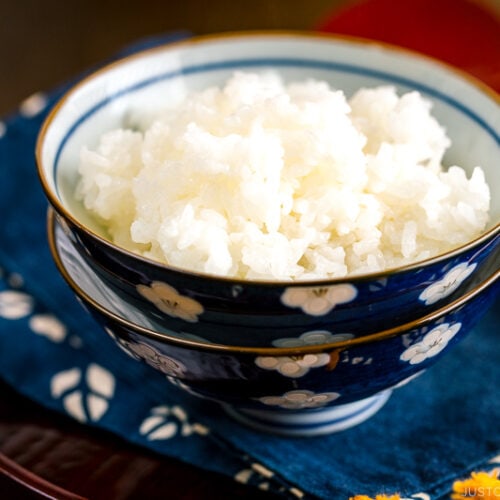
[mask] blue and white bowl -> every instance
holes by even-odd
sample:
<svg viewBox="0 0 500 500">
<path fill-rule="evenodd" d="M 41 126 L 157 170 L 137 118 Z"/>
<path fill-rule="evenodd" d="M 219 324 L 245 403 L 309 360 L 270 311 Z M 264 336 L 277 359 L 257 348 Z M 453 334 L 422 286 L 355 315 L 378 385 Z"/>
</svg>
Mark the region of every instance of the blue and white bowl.
<svg viewBox="0 0 500 500">
<path fill-rule="evenodd" d="M 71 242 L 107 286 L 165 331 L 192 335 L 231 345 L 250 346 L 279 346 L 281 338 L 301 339 L 305 332 L 320 330 L 335 335 L 347 333 L 356 337 L 368 335 L 426 315 L 459 297 L 487 257 L 499 252 L 500 230 L 500 169 L 500 116 L 497 95 L 440 63 L 406 51 L 366 41 L 322 35 L 270 34 L 227 35 L 198 38 L 142 52 L 104 68 L 81 82 L 68 92 L 47 119 L 40 134 L 37 149 L 37 161 L 40 177 L 47 196 L 69 234 Z M 161 94 L 179 98 L 188 92 L 224 82 L 235 70 L 256 70 L 275 69 L 287 80 L 302 80 L 312 77 L 328 81 L 349 95 L 361 87 L 391 84 L 402 92 L 416 89 L 433 102 L 433 114 L 446 128 L 453 145 L 445 159 L 446 164 L 460 164 L 469 174 L 477 164 L 482 166 L 492 193 L 491 220 L 485 232 L 461 247 L 431 259 L 381 273 L 311 282 L 282 282 L 244 281 L 191 272 L 148 260 L 111 243 L 103 230 L 74 198 L 80 149 L 84 145 L 93 146 L 103 132 L 124 125 L 132 113 L 153 111 Z"/>
<path fill-rule="evenodd" d="M 435 363 L 469 332 L 494 299 L 500 287 L 498 262 L 490 257 L 487 269 L 483 269 L 480 282 L 451 303 L 417 320 L 383 331 L 357 338 L 321 338 L 321 345 L 315 341 L 322 332 L 311 332 L 298 339 L 284 338 L 280 347 L 263 348 L 210 344 L 193 337 L 181 338 L 163 333 L 144 326 L 146 320 L 140 314 L 130 316 L 121 300 L 101 286 L 100 282 L 92 278 L 92 270 L 75 250 L 61 227 L 55 223 L 55 217 L 49 217 L 49 239 L 53 256 L 59 270 L 77 296 L 121 349 L 137 360 L 141 360 L 167 376 L 169 381 L 192 395 L 218 402 L 236 419 L 257 429 L 292 436 L 309 436 L 339 431 L 363 422 L 381 408 L 394 389 L 410 380 Z"/>
<path fill-rule="evenodd" d="M 209 330 L 208 334 L 202 330 L 198 336 L 181 330 L 172 330 L 165 328 L 161 322 L 154 321 L 150 315 L 144 313 L 140 306 L 123 299 L 123 296 L 101 279 L 92 263 L 89 263 L 72 243 L 71 236 L 56 214 L 53 209 L 49 209 L 47 218 L 49 229 L 49 240 L 57 243 L 52 243 L 55 252 L 69 273 L 82 288 L 95 290 L 106 304 L 112 304 L 110 309 L 122 318 L 139 326 L 156 331 L 159 335 L 163 334 L 168 338 L 190 339 L 205 344 L 219 344 L 237 348 L 249 346 L 250 342 L 246 339 L 242 344 L 239 337 L 235 336 L 229 344 L 226 331 Z M 355 338 L 355 334 L 349 332 L 333 333 L 328 330 L 302 330 L 298 335 L 290 336 L 290 330 L 284 330 L 281 337 L 268 344 L 257 344 L 252 347 L 296 347 L 317 345 Z M 452 294 L 458 297 L 473 290 L 476 286 L 490 277 L 498 269 L 499 257 L 497 253 L 491 251 L 489 256 L 483 260 L 475 272 L 473 278 L 459 288 L 459 293 Z M 54 234 L 63 232 L 58 237 Z"/>
</svg>

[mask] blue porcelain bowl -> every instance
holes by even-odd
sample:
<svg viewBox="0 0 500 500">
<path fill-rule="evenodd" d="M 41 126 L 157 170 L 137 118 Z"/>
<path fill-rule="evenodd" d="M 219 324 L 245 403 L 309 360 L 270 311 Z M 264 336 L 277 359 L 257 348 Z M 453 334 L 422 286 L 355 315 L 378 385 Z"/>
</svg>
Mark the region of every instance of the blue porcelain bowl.
<svg viewBox="0 0 500 500">
<path fill-rule="evenodd" d="M 171 334 L 190 335 L 223 344 L 256 347 L 280 347 L 282 338 L 300 339 L 310 331 L 324 331 L 332 335 L 347 334 L 358 338 L 424 316 L 459 298 L 486 258 L 499 252 L 500 230 L 499 161 L 500 128 L 498 95 L 442 64 L 407 51 L 366 41 L 322 35 L 271 33 L 267 34 L 241 34 L 199 38 L 146 51 L 113 64 L 85 79 L 69 91 L 49 116 L 40 133 L 37 148 L 37 163 L 43 187 L 72 243 L 105 286 L 120 296 L 123 302 L 138 310 L 161 330 Z M 460 247 L 431 259 L 381 273 L 311 282 L 284 282 L 244 281 L 191 272 L 148 260 L 111 243 L 105 232 L 74 197 L 80 148 L 84 145 L 92 146 L 103 132 L 124 125 L 131 113 L 153 111 L 159 95 L 178 95 L 225 81 L 236 70 L 256 70 L 275 69 L 287 80 L 302 80 L 312 77 L 328 81 L 348 95 L 361 87 L 391 84 L 400 92 L 418 90 L 433 103 L 433 113 L 446 128 L 453 145 L 444 160 L 446 165 L 459 164 L 470 174 L 475 165 L 482 165 L 492 193 L 491 220 L 485 231 L 475 239 Z"/>
<path fill-rule="evenodd" d="M 99 290 L 99 296 L 104 297 L 105 304 L 112 304 L 111 310 L 123 319 L 141 327 L 153 330 L 159 335 L 165 334 L 165 338 L 177 338 L 187 340 L 194 340 L 199 343 L 224 345 L 232 347 L 249 347 L 250 342 L 246 338 L 242 344 L 239 336 L 235 336 L 229 344 L 226 330 L 220 332 L 215 329 L 211 330 L 208 336 L 203 330 L 197 335 L 180 330 L 176 331 L 164 328 L 163 324 L 152 319 L 151 315 L 146 314 L 141 307 L 124 300 L 121 294 L 102 280 L 96 272 L 95 266 L 88 262 L 72 243 L 72 235 L 60 221 L 53 209 L 48 210 L 49 239 L 53 248 L 59 259 L 81 288 Z M 356 338 L 353 333 L 347 332 L 334 333 L 330 330 L 319 329 L 311 330 L 301 330 L 299 334 L 292 336 L 289 329 L 281 331 L 282 337 L 275 339 L 271 345 L 263 344 L 257 344 L 252 347 L 295 347 L 328 343 Z M 473 277 L 457 289 L 450 297 L 459 297 L 471 291 L 481 282 L 486 280 L 498 269 L 499 261 L 499 254 L 491 251 L 475 270 Z"/>
<path fill-rule="evenodd" d="M 92 276 L 92 269 L 83 272 L 85 265 L 60 225 L 55 224 L 55 217 L 49 217 L 49 241 L 57 267 L 82 303 L 120 347 L 133 358 L 144 362 L 166 375 L 169 381 L 192 395 L 221 403 L 229 414 L 238 420 L 257 429 L 285 435 L 308 436 L 339 431 L 361 423 L 381 408 L 394 389 L 413 379 L 441 358 L 470 331 L 495 298 L 500 288 L 498 261 L 490 256 L 488 265 L 475 278 L 477 283 L 457 299 L 430 314 L 400 326 L 357 338 L 323 339 L 320 345 L 314 339 L 322 332 L 311 332 L 298 343 L 294 339 L 284 338 L 282 346 L 273 348 L 239 347 L 201 342 L 195 338 L 182 339 L 139 325 L 145 319 L 141 315 L 128 317 L 121 300 L 116 301 Z"/>
</svg>

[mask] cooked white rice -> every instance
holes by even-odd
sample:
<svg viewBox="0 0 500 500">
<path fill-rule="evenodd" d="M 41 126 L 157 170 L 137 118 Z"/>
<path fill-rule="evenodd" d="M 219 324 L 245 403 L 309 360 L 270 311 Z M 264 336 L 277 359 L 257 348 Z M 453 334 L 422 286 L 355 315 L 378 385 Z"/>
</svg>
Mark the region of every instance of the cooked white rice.
<svg viewBox="0 0 500 500">
<path fill-rule="evenodd" d="M 451 141 L 430 112 L 431 105 L 416 91 L 399 97 L 391 86 L 359 90 L 348 102 L 342 91 L 332 90 L 325 81 L 309 81 L 285 85 L 276 74 L 235 73 L 223 88 L 212 88 L 189 96 L 178 108 L 160 117 L 142 132 L 121 129 L 104 133 L 96 150 L 82 149 L 77 195 L 106 228 L 114 243 L 145 256 L 183 269 L 248 279 L 319 279 L 379 271 L 428 258 L 463 244 L 478 235 L 487 224 L 490 194 L 481 168 L 476 167 L 469 180 L 461 167 L 453 166 L 444 170 L 440 162 Z"/>
</svg>

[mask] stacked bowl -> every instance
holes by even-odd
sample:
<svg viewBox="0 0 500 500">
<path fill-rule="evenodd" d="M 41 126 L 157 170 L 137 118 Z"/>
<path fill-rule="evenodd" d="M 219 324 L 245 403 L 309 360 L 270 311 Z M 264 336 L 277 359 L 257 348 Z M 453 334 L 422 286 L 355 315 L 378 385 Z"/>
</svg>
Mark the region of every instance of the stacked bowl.
<svg viewBox="0 0 500 500">
<path fill-rule="evenodd" d="M 500 198 L 497 194 L 500 126 L 497 96 L 480 84 L 435 61 L 399 49 L 361 40 L 299 33 L 260 33 L 198 38 L 145 51 L 111 65 L 86 78 L 69 91 L 48 117 L 41 131 L 37 147 L 37 163 L 42 184 L 52 207 L 49 213 L 49 239 L 56 264 L 69 285 L 121 349 L 167 375 L 168 380 L 192 394 L 220 402 L 233 417 L 256 428 L 287 435 L 311 435 L 341 430 L 364 421 L 382 406 L 394 388 L 422 372 L 441 357 L 471 330 L 498 293 Z M 434 114 L 447 130 L 453 144 L 447 164 L 460 163 L 469 174 L 478 163 L 483 169 L 492 194 L 489 225 L 478 237 L 450 251 L 429 259 L 382 272 L 311 281 L 242 280 L 180 269 L 139 256 L 113 243 L 75 196 L 81 147 L 95 142 L 105 131 L 123 126 L 132 112 L 154 110 L 159 97 L 222 83 L 236 70 L 258 71 L 272 69 L 291 81 L 313 78 L 328 81 L 349 94 L 364 86 L 391 85 L 402 91 L 416 90 L 433 103 Z"/>
</svg>

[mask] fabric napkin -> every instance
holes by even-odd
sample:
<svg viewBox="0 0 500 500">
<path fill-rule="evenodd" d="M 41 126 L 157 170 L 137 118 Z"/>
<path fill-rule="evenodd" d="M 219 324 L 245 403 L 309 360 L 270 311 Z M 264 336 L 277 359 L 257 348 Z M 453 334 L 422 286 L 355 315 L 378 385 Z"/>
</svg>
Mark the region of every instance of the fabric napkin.
<svg viewBox="0 0 500 500">
<path fill-rule="evenodd" d="M 196 400 L 165 381 L 164 377 L 145 365 L 133 361 L 118 349 L 81 307 L 54 267 L 46 242 L 45 215 L 47 205 L 36 174 L 33 151 L 38 130 L 46 114 L 63 92 L 63 88 L 48 94 L 37 94 L 20 105 L 19 113 L 0 122 L 0 356 L 0 376 L 21 393 L 45 406 L 67 414 L 86 425 L 103 428 L 129 441 L 206 469 L 229 475 L 238 481 L 276 492 L 286 498 L 313 498 L 346 500 L 354 494 L 400 493 L 406 497 L 426 499 L 447 498 L 454 479 L 468 476 L 472 470 L 488 470 L 500 462 L 500 401 L 498 395 L 500 301 L 495 304 L 471 334 L 437 365 L 406 386 L 398 389 L 383 409 L 367 422 L 341 433 L 314 438 L 282 438 L 256 432 L 235 423 L 214 404 Z M 146 42 L 150 44 L 170 39 L 166 37 Z"/>
</svg>

